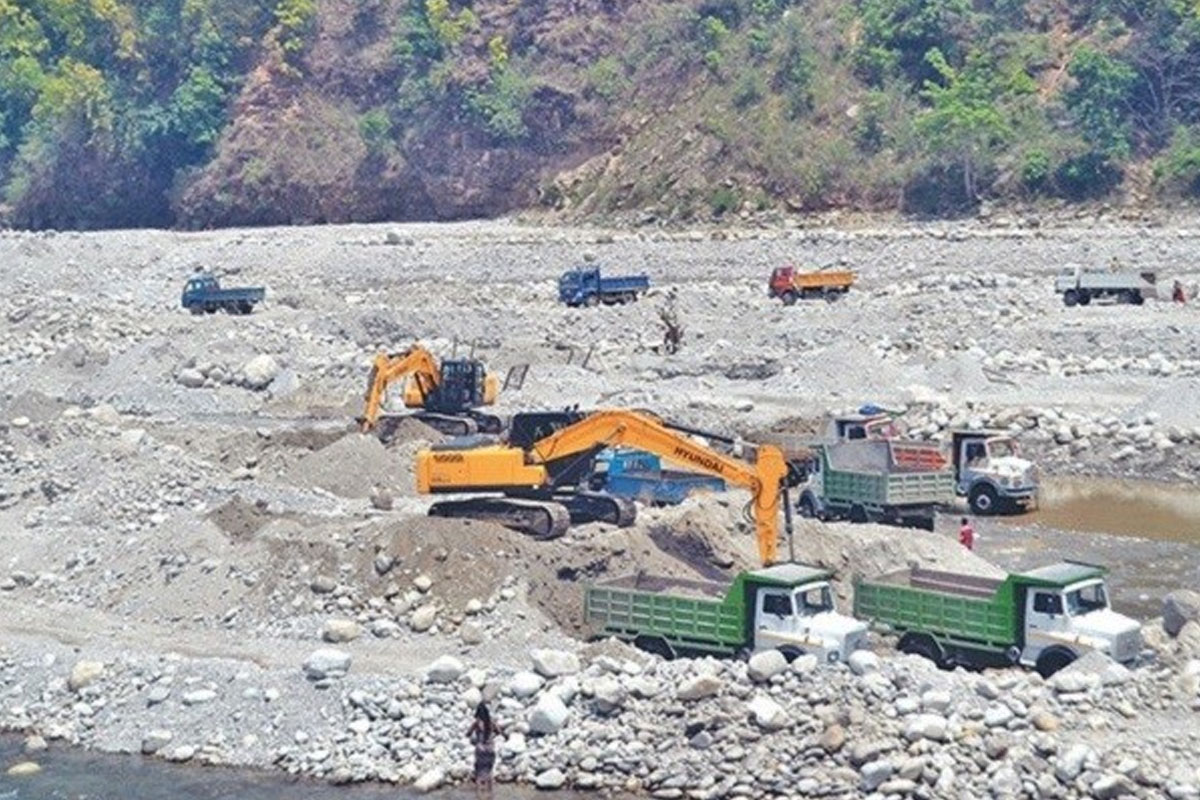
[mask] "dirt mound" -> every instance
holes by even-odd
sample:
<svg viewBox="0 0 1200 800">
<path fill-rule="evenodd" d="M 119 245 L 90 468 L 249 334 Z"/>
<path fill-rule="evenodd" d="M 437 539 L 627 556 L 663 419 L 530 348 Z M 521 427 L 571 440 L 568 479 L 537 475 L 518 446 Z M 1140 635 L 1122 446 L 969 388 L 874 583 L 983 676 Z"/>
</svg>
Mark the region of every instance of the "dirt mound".
<svg viewBox="0 0 1200 800">
<path fill-rule="evenodd" d="M 318 488 L 346 498 L 367 498 L 374 484 L 389 488 L 411 485 L 411 481 L 407 479 L 411 469 L 396 454 L 390 453 L 376 437 L 367 434 L 353 433 L 345 435 L 331 444 L 303 457 L 286 471 L 283 479 L 300 488 Z"/>
<path fill-rule="evenodd" d="M 444 441 L 447 437 L 432 427 L 412 417 L 403 417 L 389 422 L 389 444 L 396 445 L 418 442 L 424 444 L 434 443 Z"/>
<path fill-rule="evenodd" d="M 251 503 L 240 497 L 235 497 L 207 514 L 208 518 L 233 540 L 245 541 L 253 538 L 256 533 L 274 517 L 268 513 L 266 501 Z"/>
</svg>

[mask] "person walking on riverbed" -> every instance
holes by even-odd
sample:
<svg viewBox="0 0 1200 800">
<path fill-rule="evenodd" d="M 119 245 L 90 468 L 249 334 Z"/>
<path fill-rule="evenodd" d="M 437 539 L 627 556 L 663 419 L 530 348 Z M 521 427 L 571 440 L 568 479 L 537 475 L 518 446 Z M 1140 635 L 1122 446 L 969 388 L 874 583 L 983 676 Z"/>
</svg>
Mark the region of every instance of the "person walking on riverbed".
<svg viewBox="0 0 1200 800">
<path fill-rule="evenodd" d="M 495 736 L 501 732 L 492 719 L 489 709 L 485 702 L 480 702 L 476 707 L 474 720 L 468 732 L 468 736 L 474 747 L 474 779 L 477 798 L 491 797 L 493 790 L 493 774 L 495 759 Z"/>
</svg>

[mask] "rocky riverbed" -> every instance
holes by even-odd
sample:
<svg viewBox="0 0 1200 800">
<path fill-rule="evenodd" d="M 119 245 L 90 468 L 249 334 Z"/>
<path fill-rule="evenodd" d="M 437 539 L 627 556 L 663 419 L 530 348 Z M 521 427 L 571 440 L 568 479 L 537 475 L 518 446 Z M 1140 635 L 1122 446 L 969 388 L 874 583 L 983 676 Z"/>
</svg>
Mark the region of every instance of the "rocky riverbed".
<svg viewBox="0 0 1200 800">
<path fill-rule="evenodd" d="M 414 422 L 388 447 L 352 431 L 371 355 L 420 339 L 444 356 L 473 349 L 494 371 L 529 362 L 526 385 L 503 396 L 499 412 L 570 405 L 648 408 L 683 423 L 738 435 L 811 430 L 829 413 L 872 402 L 904 406 L 909 430 L 934 439 L 956 426 L 1009 428 L 1047 474 L 1130 476 L 1191 485 L 1200 456 L 1195 410 L 1200 337 L 1194 305 L 1064 307 L 1051 290 L 1053 272 L 1066 265 L 1122 262 L 1195 284 L 1189 263 L 1200 228 L 1041 224 L 669 232 L 531 228 L 505 224 L 366 226 L 212 232 L 0 233 L 8 287 L 0 313 L 0 727 L 23 734 L 33 762 L 44 740 L 181 762 L 253 766 L 342 782 L 380 780 L 426 789 L 463 782 L 470 766 L 465 730 L 472 702 L 493 698 L 504 730 L 497 777 L 531 787 L 623 790 L 660 797 L 1199 797 L 1200 624 L 1194 596 L 1174 594 L 1167 618 L 1146 623 L 1147 653 L 1135 669 L 1085 662 L 1047 682 L 1026 671 L 940 672 L 877 641 L 850 666 L 659 659 L 610 643 L 585 643 L 579 616 L 583 581 L 639 571 L 718 579 L 755 562 L 741 492 L 692 500 L 673 510 L 642 509 L 633 529 L 586 525 L 558 542 L 534 543 L 499 527 L 425 518 L 426 501 L 412 491 L 411 456 L 439 436 Z M 996 567 L 959 549 L 947 519 L 935 534 L 803 520 L 797 528 L 797 556 L 838 570 L 840 600 L 849 600 L 848 578 L 918 563 L 985 573 Z M 587 256 L 614 272 L 647 270 L 656 288 L 635 305 L 570 311 L 555 304 L 555 276 Z M 784 307 L 764 294 L 768 271 L 783 262 L 854 267 L 861 281 L 843 301 Z M 216 270 L 226 284 L 267 284 L 268 301 L 250 317 L 190 316 L 176 306 L 185 277 L 198 265 Z M 686 329 L 680 353 L 664 354 L 658 312 L 672 306 Z M 1031 538 L 1046 561 L 1076 555 L 1071 539 L 1040 530 Z M 1027 563 L 1031 554 L 1010 538 L 985 553 L 1003 568 Z M 1123 585 L 1156 617 L 1167 589 Z M 1200 563 L 1200 554 L 1182 545 L 1177 558 Z M 1120 571 L 1121 545 L 1106 548 Z"/>
</svg>

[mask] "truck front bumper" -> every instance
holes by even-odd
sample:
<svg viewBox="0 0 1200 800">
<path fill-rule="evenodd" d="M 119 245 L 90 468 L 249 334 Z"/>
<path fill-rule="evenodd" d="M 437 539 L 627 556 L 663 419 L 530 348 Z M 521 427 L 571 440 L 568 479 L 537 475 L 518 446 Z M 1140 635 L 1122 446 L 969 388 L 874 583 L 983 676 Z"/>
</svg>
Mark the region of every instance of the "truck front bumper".
<svg viewBox="0 0 1200 800">
<path fill-rule="evenodd" d="M 1008 488 L 1003 489 L 1001 500 L 1011 505 L 1024 511 L 1029 511 L 1035 509 L 1039 506 L 1038 488 L 1036 487 L 1028 487 L 1012 489 Z"/>
</svg>

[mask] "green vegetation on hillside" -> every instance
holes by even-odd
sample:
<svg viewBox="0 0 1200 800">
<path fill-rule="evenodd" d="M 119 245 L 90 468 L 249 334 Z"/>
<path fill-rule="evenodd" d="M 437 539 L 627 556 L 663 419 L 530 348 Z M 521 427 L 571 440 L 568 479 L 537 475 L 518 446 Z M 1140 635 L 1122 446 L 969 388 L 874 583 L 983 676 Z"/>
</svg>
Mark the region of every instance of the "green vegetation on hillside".
<svg viewBox="0 0 1200 800">
<path fill-rule="evenodd" d="M 35 227 L 225 224 L 498 213 L 540 201 L 582 214 L 637 210 L 671 218 L 719 217 L 747 209 L 898 208 L 917 214 L 964 214 L 984 199 L 1063 202 L 1103 199 L 1117 191 L 1141 199 L 1172 200 L 1200 194 L 1200 5 L 1192 0 L 670 0 L 655 3 L 583 1 L 568 11 L 546 0 L 0 0 L 0 184 L 12 223 Z"/>
</svg>

